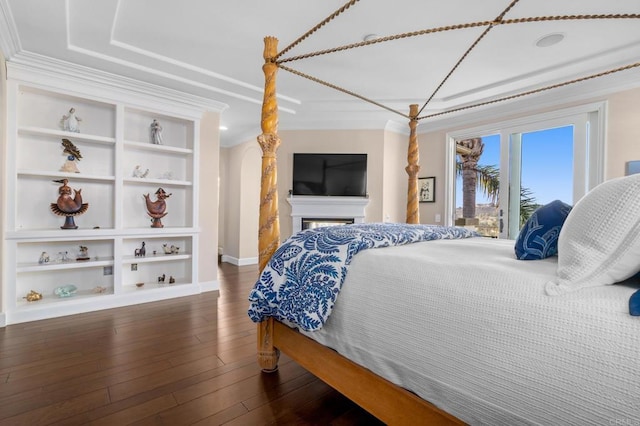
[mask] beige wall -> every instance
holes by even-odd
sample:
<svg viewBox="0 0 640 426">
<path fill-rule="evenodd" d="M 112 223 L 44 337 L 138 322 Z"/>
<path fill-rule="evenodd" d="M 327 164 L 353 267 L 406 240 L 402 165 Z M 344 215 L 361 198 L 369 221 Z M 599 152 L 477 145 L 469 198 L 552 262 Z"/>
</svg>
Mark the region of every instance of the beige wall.
<svg viewBox="0 0 640 426">
<path fill-rule="evenodd" d="M 6 113 L 7 105 L 6 92 L 7 94 L 6 83 L 7 79 L 6 72 L 5 59 L 1 51 L 0 53 L 0 161 L 1 169 L 5 171 L 6 151 Z M 5 229 L 5 209 L 0 209 L 0 235 L 1 241 L 5 241 L 4 231 Z M 5 173 L 0 173 L 0 200 L 4 200 L 5 187 L 6 183 L 5 178 Z M 4 326 L 5 319 L 2 315 L 3 297 L 2 291 L 0 291 L 0 327 Z M 4 274 L 2 264 L 4 263 L 0 261 L 0 289 L 4 289 Z M 6 248 L 2 247 L 0 253 Z"/>
<path fill-rule="evenodd" d="M 261 164 L 261 151 L 257 141 L 251 141 L 229 148 L 222 148 L 220 158 L 222 163 L 221 168 L 223 172 L 220 179 L 221 193 L 220 216 L 225 219 L 220 223 L 220 245 L 223 251 L 223 260 L 236 264 L 246 264 L 257 263 L 258 251 L 257 242 Z"/>
<path fill-rule="evenodd" d="M 406 206 L 406 189 L 395 189 L 400 180 L 406 188 L 406 175 L 404 164 L 393 161 L 388 166 L 384 158 L 406 158 L 407 137 L 380 130 L 322 130 L 320 131 L 280 131 L 281 144 L 278 150 L 278 190 L 281 239 L 287 238 L 292 233 L 291 216 L 291 209 L 287 199 L 292 181 L 292 161 L 294 152 L 359 153 L 368 153 L 368 173 L 367 186 L 370 202 L 366 210 L 365 220 L 369 222 L 381 222 L 388 216 L 390 221 L 404 221 L 404 213 Z M 261 164 L 261 151 L 256 141 L 250 141 L 234 147 L 221 149 L 222 172 L 221 179 L 221 216 L 226 219 L 220 223 L 224 255 L 223 260 L 240 264 L 257 262 L 258 251 L 257 246 L 258 212 Z M 393 184 L 384 184 L 390 175 L 393 180 Z M 389 202 L 383 207 L 383 198 Z"/>
<path fill-rule="evenodd" d="M 608 106 L 608 119 L 605 175 L 607 179 L 623 176 L 625 172 L 625 165 L 627 161 L 636 160 L 640 160 L 640 88 L 633 90 L 622 92 L 609 97 Z"/>
<path fill-rule="evenodd" d="M 200 127 L 199 184 L 200 182 L 199 211 L 199 219 L 200 229 L 198 255 L 198 281 L 205 284 L 204 289 L 217 289 L 206 284 L 217 284 L 217 275 L 218 271 L 217 260 L 218 232 L 218 180 L 219 172 L 218 168 L 219 136 L 219 113 L 206 112 L 202 117 Z"/>
<path fill-rule="evenodd" d="M 419 207 L 420 215 L 420 223 L 433 224 L 443 224 L 444 196 L 445 143 L 446 131 L 421 134 L 418 135 L 418 139 L 420 154 L 420 177 L 428 177 L 432 176 L 436 177 L 435 184 L 435 203 L 420 203 Z M 440 215 L 440 221 L 436 221 L 436 215 Z"/>
<path fill-rule="evenodd" d="M 311 131 L 280 131 L 281 145 L 278 151 L 278 188 L 281 235 L 284 239 L 291 234 L 290 206 L 286 200 L 292 179 L 292 153 L 297 152 L 368 152 L 368 176 L 367 187 L 370 199 L 365 218 L 367 222 L 389 221 L 394 222 L 404 222 L 406 214 L 406 199 L 407 175 L 404 169 L 407 163 L 406 154 L 409 136 L 388 131 L 368 130 L 333 130 Z M 226 170 L 221 179 L 221 196 L 224 201 L 220 234 L 224 236 L 224 252 L 235 258 L 257 258 L 257 206 L 256 202 L 259 185 L 260 155 L 249 155 L 246 151 L 259 149 L 256 141 L 251 141 L 233 148 L 222 149 L 221 159 L 224 163 L 220 170 Z M 596 98 L 580 103 L 585 104 L 603 100 L 608 100 L 608 116 L 606 150 L 606 179 L 624 175 L 625 161 L 640 159 L 640 126 L 637 119 L 640 115 L 640 88 L 605 97 Z M 446 133 L 460 129 L 454 128 L 432 132 L 425 131 L 426 124 L 418 126 L 418 139 L 420 150 L 420 177 L 436 176 L 436 203 L 420 203 L 420 223 L 442 224 L 444 219 L 444 188 Z M 493 118 L 493 122 L 511 119 L 517 116 L 501 116 Z M 573 103 L 552 108 L 555 110 L 577 105 Z M 478 122 L 459 127 L 474 127 L 484 123 Z M 535 114 L 552 110 L 548 108 L 530 112 Z M 245 207 L 252 214 L 246 219 Z M 436 215 L 440 215 L 440 222 L 436 222 Z M 254 169 L 258 175 L 250 174 Z M 252 192 L 248 198 L 246 190 Z"/>
<path fill-rule="evenodd" d="M 365 212 L 365 221 L 370 222 L 379 222 L 383 220 L 382 201 L 384 162 L 384 131 L 378 130 L 318 130 L 314 131 L 280 131 L 281 144 L 278 153 L 278 188 L 281 235 L 284 239 L 292 234 L 291 209 L 286 199 L 292 183 L 292 165 L 294 152 L 307 153 L 321 152 L 326 153 L 367 153 L 367 190 L 369 197 L 369 203 Z"/>
<path fill-rule="evenodd" d="M 408 176 L 405 170 L 407 163 L 407 155 L 409 139 L 409 135 L 386 131 L 384 135 L 383 166 L 383 198 L 382 203 L 383 221 L 399 223 L 406 221 L 407 194 Z"/>
</svg>

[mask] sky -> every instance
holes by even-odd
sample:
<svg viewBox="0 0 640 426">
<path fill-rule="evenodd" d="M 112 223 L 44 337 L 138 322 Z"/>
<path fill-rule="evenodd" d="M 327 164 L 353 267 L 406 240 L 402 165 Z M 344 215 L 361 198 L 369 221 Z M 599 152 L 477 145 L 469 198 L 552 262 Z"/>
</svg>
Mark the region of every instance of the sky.
<svg viewBox="0 0 640 426">
<path fill-rule="evenodd" d="M 573 205 L 572 194 L 573 166 L 573 125 L 523 134 L 522 155 L 522 185 L 530 190 L 537 204 L 546 204 L 557 199 Z M 478 164 L 500 166 L 500 140 L 499 135 L 482 136 L 485 148 Z M 456 206 L 461 208 L 462 204 L 461 178 L 458 176 L 456 190 Z M 484 197 L 481 191 L 478 191 L 476 199 L 478 204 L 488 203 L 490 201 Z"/>
</svg>

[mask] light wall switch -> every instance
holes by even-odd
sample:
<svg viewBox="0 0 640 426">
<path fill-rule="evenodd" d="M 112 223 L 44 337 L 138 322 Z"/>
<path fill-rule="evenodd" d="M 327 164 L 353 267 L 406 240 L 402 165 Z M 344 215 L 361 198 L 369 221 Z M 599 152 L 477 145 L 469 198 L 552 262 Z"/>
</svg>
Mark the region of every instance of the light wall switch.
<svg viewBox="0 0 640 426">
<path fill-rule="evenodd" d="M 436 214 L 435 217 L 435 221 L 436 223 L 440 223 L 441 221 L 441 214 Z"/>
</svg>

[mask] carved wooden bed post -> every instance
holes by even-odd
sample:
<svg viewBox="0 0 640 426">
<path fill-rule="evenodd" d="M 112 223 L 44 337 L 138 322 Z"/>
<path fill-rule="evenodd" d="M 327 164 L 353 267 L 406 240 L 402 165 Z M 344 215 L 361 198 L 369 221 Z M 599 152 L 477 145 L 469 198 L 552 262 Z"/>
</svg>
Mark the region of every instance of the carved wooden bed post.
<svg viewBox="0 0 640 426">
<path fill-rule="evenodd" d="M 418 181 L 418 175 L 420 168 L 419 163 L 419 150 L 416 131 L 418 122 L 417 118 L 418 112 L 418 105 L 413 103 L 410 107 L 410 133 L 408 151 L 408 164 L 405 169 L 408 175 L 407 206 L 406 219 L 406 223 L 411 224 L 420 224 L 419 212 Z"/>
<path fill-rule="evenodd" d="M 263 67 L 265 78 L 265 85 L 262 108 L 261 121 L 262 134 L 257 137 L 258 142 L 262 150 L 262 165 L 258 238 L 259 254 L 259 268 L 261 272 L 280 244 L 277 184 L 277 168 L 276 153 L 280 140 L 277 134 L 278 120 L 278 109 L 276 95 L 276 76 L 278 67 L 275 62 L 278 40 L 274 37 L 266 37 L 264 41 L 265 45 L 263 56 L 265 60 Z M 273 345 L 273 317 L 258 324 L 258 362 L 263 371 L 267 372 L 276 371 L 279 356 L 279 352 Z"/>
</svg>

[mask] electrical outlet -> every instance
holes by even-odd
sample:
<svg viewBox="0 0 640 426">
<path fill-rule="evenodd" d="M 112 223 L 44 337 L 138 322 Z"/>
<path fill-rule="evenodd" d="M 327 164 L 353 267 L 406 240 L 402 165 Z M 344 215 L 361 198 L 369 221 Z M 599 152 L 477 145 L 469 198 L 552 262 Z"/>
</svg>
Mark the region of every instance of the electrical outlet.
<svg viewBox="0 0 640 426">
<path fill-rule="evenodd" d="M 134 263 L 132 264 L 131 265 L 131 271 L 137 271 L 138 267 L 139 266 L 135 263 Z"/>
<path fill-rule="evenodd" d="M 441 221 L 441 214 L 435 214 L 435 221 L 436 223 L 440 223 Z"/>
</svg>

